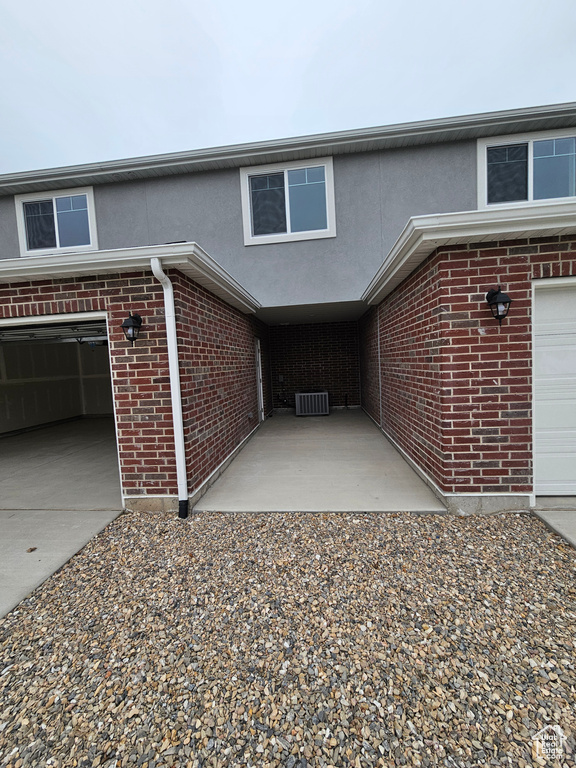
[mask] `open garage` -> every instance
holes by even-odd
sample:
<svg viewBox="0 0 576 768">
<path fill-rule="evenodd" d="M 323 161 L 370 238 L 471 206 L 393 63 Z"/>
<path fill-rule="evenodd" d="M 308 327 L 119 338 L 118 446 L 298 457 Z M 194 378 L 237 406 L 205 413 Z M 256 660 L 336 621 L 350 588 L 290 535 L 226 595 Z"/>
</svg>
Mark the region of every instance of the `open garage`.
<svg viewBox="0 0 576 768">
<path fill-rule="evenodd" d="M 50 509 L 69 510 L 121 509 L 122 505 L 114 419 L 106 320 L 101 317 L 71 319 L 70 315 L 64 318 L 55 317 L 53 323 L 35 322 L 29 317 L 22 324 L 4 323 L 0 326 L 0 509 Z"/>
</svg>

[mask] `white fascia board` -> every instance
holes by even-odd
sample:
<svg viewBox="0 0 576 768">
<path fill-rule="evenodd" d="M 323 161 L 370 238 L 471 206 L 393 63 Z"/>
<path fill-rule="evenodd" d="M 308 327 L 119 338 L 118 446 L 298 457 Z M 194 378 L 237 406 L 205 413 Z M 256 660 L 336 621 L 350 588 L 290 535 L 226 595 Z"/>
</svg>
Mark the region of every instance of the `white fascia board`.
<svg viewBox="0 0 576 768">
<path fill-rule="evenodd" d="M 493 241 L 576 233 L 576 203 L 569 201 L 535 206 L 531 204 L 521 208 L 516 207 L 420 216 L 411 218 L 362 296 L 362 300 L 371 305 L 378 304 L 438 247 L 446 245 L 466 244 L 472 242 Z"/>
<path fill-rule="evenodd" d="M 163 266 L 176 268 L 233 306 L 245 313 L 253 313 L 261 307 L 260 303 L 253 297 L 225 270 L 197 244 L 193 242 L 181 243 L 79 253 L 24 257 L 12 259 L 0 260 L 0 283 L 9 283 L 61 277 L 77 277 L 83 275 L 113 274 L 133 270 L 151 270 L 150 259 L 159 258 Z"/>
</svg>

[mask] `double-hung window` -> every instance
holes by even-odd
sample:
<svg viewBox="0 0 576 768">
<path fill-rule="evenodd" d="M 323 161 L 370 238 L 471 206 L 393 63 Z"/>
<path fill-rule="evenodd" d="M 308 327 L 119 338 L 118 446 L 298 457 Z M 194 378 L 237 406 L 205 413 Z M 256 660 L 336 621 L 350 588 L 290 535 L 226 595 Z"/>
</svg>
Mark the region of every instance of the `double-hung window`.
<svg viewBox="0 0 576 768">
<path fill-rule="evenodd" d="M 319 160 L 294 162 L 241 169 L 242 201 L 245 245 L 249 245 L 332 237 L 336 236 L 335 227 L 334 196 L 332 158 L 324 158 Z"/>
<path fill-rule="evenodd" d="M 524 137 L 511 137 L 478 141 L 479 195 L 479 208 L 499 204 L 516 204 L 576 198 L 576 129 L 566 131 L 550 132 Z"/>
<path fill-rule="evenodd" d="M 21 252 L 24 255 L 44 255 L 55 253 L 93 250 L 97 248 L 96 229 L 92 188 L 78 188 L 47 193 L 43 192 L 16 196 L 15 200 Z"/>
</svg>

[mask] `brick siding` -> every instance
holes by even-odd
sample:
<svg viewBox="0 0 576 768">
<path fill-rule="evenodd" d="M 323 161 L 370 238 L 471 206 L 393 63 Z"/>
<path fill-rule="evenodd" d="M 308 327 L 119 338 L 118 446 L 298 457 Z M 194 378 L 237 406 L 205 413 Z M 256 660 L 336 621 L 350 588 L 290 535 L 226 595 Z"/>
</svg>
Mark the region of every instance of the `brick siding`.
<svg viewBox="0 0 576 768">
<path fill-rule="evenodd" d="M 381 419 L 379 362 L 380 358 L 379 351 L 378 316 L 380 307 L 372 307 L 361 319 L 358 324 L 359 330 L 361 383 L 361 404 L 365 411 L 379 424 Z"/>
<path fill-rule="evenodd" d="M 532 491 L 532 409 L 531 280 L 576 275 L 576 244 L 568 236 L 445 247 L 437 250 L 377 307 L 370 309 L 358 323 L 350 322 L 266 327 L 254 318 L 240 313 L 177 271 L 169 272 L 174 285 L 180 355 L 186 454 L 190 492 L 194 491 L 257 425 L 254 337 L 262 339 L 265 410 L 294 404 L 294 393 L 299 390 L 327 388 L 332 406 L 359 405 L 361 371 L 363 407 L 445 493 L 528 493 Z M 108 318 L 111 367 L 123 488 L 126 495 L 176 495 L 177 491 L 162 287 L 148 272 L 136 272 L 117 275 L 21 282 L 0 286 L 0 317 L 12 318 L 105 310 Z M 486 305 L 485 292 L 499 284 L 514 299 L 510 314 L 500 328 Z M 133 348 L 126 342 L 119 326 L 131 310 L 144 318 L 142 336 Z"/>
<path fill-rule="evenodd" d="M 269 377 L 267 368 L 268 328 L 262 323 L 235 310 L 181 274 L 177 273 L 172 276 L 175 292 L 176 310 L 179 318 L 178 333 L 181 342 L 181 383 L 189 481 L 191 489 L 197 488 L 210 474 L 258 424 L 258 408 L 256 388 L 255 337 L 260 338 L 263 355 L 263 369 L 265 412 L 271 411 Z"/>
<path fill-rule="evenodd" d="M 532 363 L 531 280 L 576 275 L 576 244 L 570 236 L 441 247 L 377 307 L 372 309 L 361 319 L 363 405 L 368 412 L 445 493 L 532 493 Z M 500 284 L 513 300 L 510 313 L 500 326 L 492 317 L 485 299 L 486 291 Z"/>
<path fill-rule="evenodd" d="M 104 276 L 20 282 L 0 286 L 0 317 L 11 318 L 95 311 L 105 311 L 108 317 L 112 384 L 114 397 L 123 492 L 129 496 L 152 495 L 177 495 L 170 386 L 162 288 L 150 273 L 135 272 Z M 175 270 L 168 273 L 174 284 L 183 397 L 183 411 L 189 491 L 196 489 L 258 423 L 257 406 L 254 337 L 259 336 L 262 342 L 264 366 L 268 365 L 267 328 L 251 317 L 244 315 Z M 125 338 L 120 327 L 130 311 L 143 317 L 141 336 L 132 348 Z M 269 374 L 264 370 L 266 411 L 271 409 Z"/>
<path fill-rule="evenodd" d="M 356 322 L 326 323 L 277 326 L 270 327 L 271 371 L 273 404 L 275 408 L 295 407 L 295 392 L 319 389 L 328 390 L 330 406 L 360 406 L 360 389 L 358 327 Z"/>
</svg>

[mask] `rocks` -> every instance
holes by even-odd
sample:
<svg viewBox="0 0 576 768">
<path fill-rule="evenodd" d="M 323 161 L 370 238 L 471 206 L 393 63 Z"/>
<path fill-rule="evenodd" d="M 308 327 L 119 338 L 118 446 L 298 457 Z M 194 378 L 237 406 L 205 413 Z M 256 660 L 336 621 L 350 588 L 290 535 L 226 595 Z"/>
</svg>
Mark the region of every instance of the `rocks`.
<svg viewBox="0 0 576 768">
<path fill-rule="evenodd" d="M 574 630 L 576 625 L 575 552 L 534 518 L 519 513 L 491 518 L 397 515 L 203 514 L 185 522 L 166 514 L 131 513 L 120 517 L 0 623 L 0 767 L 29 766 L 147 768 L 218 766 L 309 767 L 534 765 L 534 735 L 544 726 L 558 724 L 568 738 L 560 765 L 573 765 L 576 690 Z"/>
</svg>

